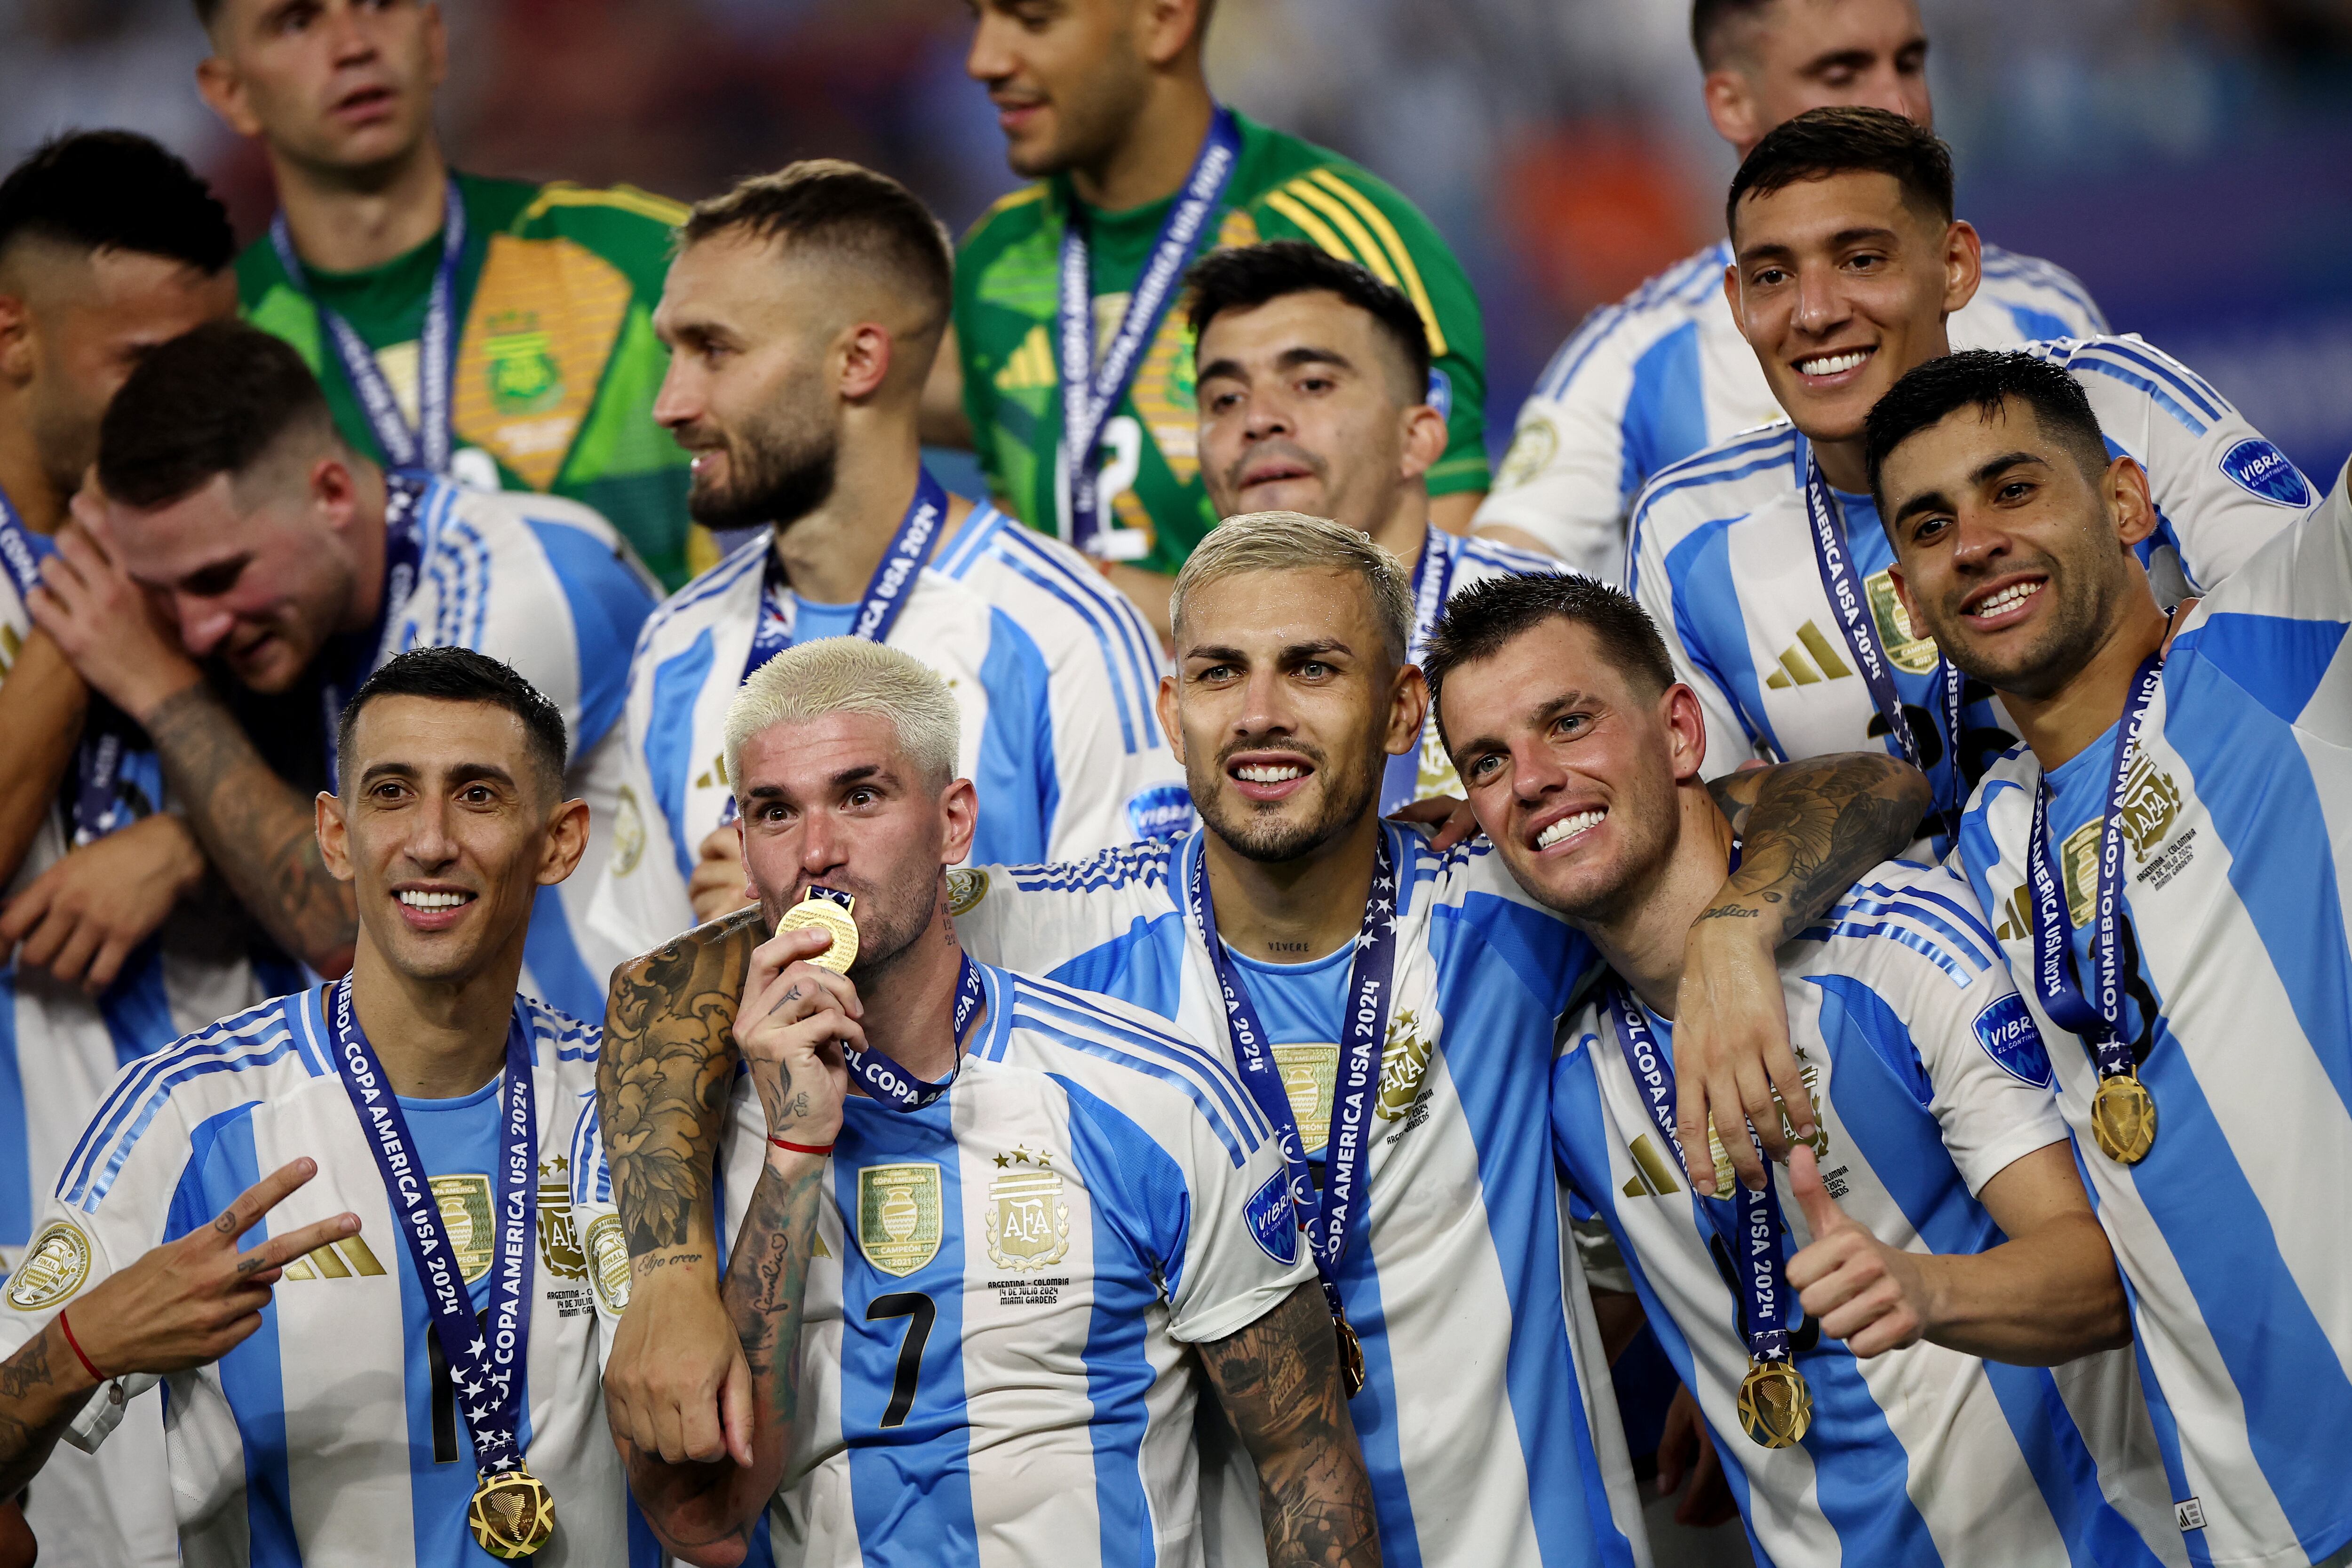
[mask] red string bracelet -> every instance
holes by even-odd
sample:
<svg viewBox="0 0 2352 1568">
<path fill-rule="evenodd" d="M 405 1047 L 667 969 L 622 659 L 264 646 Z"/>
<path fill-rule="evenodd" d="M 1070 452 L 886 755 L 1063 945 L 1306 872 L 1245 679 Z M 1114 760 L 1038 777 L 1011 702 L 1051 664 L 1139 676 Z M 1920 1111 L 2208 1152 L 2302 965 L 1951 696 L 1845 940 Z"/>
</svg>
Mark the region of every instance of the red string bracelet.
<svg viewBox="0 0 2352 1568">
<path fill-rule="evenodd" d="M 106 1375 L 100 1372 L 79 1345 L 71 1329 L 65 1311 L 61 1309 L 57 1320 L 69 1346 L 81 1364 L 97 1384 L 103 1384 L 108 1382 Z"/>
<path fill-rule="evenodd" d="M 775 1146 L 790 1152 L 827 1157 L 833 1152 L 834 1145 L 830 1143 L 821 1146 L 806 1145 L 793 1142 L 771 1135 L 768 1141 Z"/>
</svg>

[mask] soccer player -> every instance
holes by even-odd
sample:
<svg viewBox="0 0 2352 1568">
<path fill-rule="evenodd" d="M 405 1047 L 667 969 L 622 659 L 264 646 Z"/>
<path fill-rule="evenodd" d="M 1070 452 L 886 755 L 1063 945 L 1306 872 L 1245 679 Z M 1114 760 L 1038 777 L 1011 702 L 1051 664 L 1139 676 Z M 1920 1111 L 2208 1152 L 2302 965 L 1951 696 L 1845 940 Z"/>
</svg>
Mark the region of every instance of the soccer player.
<svg viewBox="0 0 2352 1568">
<path fill-rule="evenodd" d="M 1626 595 L 1592 581 L 1556 575 L 1479 584 L 1451 603 L 1428 660 L 1434 701 L 1481 826 L 1526 893 L 1588 933 L 1613 974 L 1562 1024 L 1551 1100 L 1555 1145 L 1575 1191 L 1605 1215 L 1643 1308 L 1714 1430 L 1760 1563 L 2177 1563 L 2181 1558 L 2131 1358 L 2125 1294 L 2049 1091 L 2051 1063 L 1964 882 L 1952 870 L 1895 861 L 1874 868 L 1779 954 L 1780 985 L 1819 1131 L 1762 1190 L 1738 1187 L 1718 1153 L 1716 1198 L 1687 1197 L 1674 1129 L 1675 1008 L 1688 931 L 1739 851 L 1700 780 L 1706 731 L 1694 693 L 1675 680 L 1657 631 Z"/>
<path fill-rule="evenodd" d="M 164 804 L 155 758 L 135 726 L 89 689 L 31 616 L 42 566 L 96 449 L 106 401 L 147 348 L 235 309 L 231 233 L 223 208 L 183 162 L 144 137 L 112 132 L 75 134 L 47 143 L 0 181 L 0 1278 L 15 1267 L 76 1132 L 121 1065 L 262 995 L 238 921 L 222 922 L 198 843 Z M 45 1474 L 32 1495 L 33 1522 L 49 1564 L 106 1568 L 176 1560 L 169 1493 L 157 1480 L 162 1460 L 160 1400 L 146 1399 L 130 1413 L 122 1440 L 100 1461 L 72 1454 Z"/>
<path fill-rule="evenodd" d="M 954 361 L 971 438 L 994 493 L 1013 514 L 1101 558 L 1165 637 L 1171 578 L 1216 516 L 1200 482 L 1189 324 L 1172 307 L 1186 262 L 1202 248 L 1290 237 L 1364 266 L 1412 299 L 1435 366 L 1427 398 L 1446 423 L 1447 442 L 1424 476 L 1439 526 L 1463 532 L 1488 481 L 1484 440 L 1484 339 L 1475 296 L 1457 260 L 1427 219 L 1385 183 L 1338 155 L 1245 119 L 1215 101 L 1203 77 L 1201 51 L 1214 0 L 975 0 L 976 26 L 966 70 L 989 89 L 1016 174 L 1038 181 L 997 202 L 967 234 L 957 256 Z"/>
<path fill-rule="evenodd" d="M 1231 1061 L 1281 1140 L 1333 1314 L 1360 1343 L 1363 1385 L 1349 1405 L 1370 1474 L 1386 1557 L 1459 1567 L 1636 1562 L 1646 1556 L 1613 1400 L 1552 1175 L 1545 1106 L 1551 1024 L 1591 963 L 1580 937 L 1524 898 L 1483 842 L 1442 853 L 1373 809 L 1385 761 L 1417 745 L 1425 710 L 1419 675 L 1404 659 L 1412 613 L 1403 568 L 1359 529 L 1275 512 L 1225 521 L 1189 560 L 1174 599 L 1181 658 L 1160 695 L 1160 720 L 1181 753 L 1204 829 L 1071 865 L 961 871 L 948 881 L 957 935 L 974 952 L 1144 1007 Z M 607 1365 L 609 1385 L 706 1435 L 730 1351 L 707 1267 L 660 1267 L 659 1258 L 706 1250 L 716 1103 L 696 1098 L 726 1078 L 726 1026 L 763 923 L 747 916 L 703 929 L 676 947 L 608 1015 L 615 1043 L 603 1115 L 638 1291 Z M 1882 755 L 1810 763 L 1717 786 L 1750 838 L 1751 862 L 1717 901 L 1729 914 L 1699 926 L 1690 1006 L 1721 1028 L 1711 997 L 1752 996 L 1785 921 L 1906 842 L 1925 796 L 1915 773 Z M 1255 1531 L 1244 1471 L 1227 1479 L 1212 1451 L 1212 1542 L 1237 1553 Z"/>
<path fill-rule="evenodd" d="M 1179 769 L 1147 712 L 1163 665 L 1154 638 L 1131 605 L 1073 549 L 948 496 L 919 463 L 920 389 L 950 314 L 951 253 L 936 219 L 897 182 L 845 162 L 812 161 L 750 180 L 693 209 L 664 295 L 657 328 L 675 352 L 656 415 L 695 456 L 692 507 L 712 527 L 755 526 L 758 536 L 655 613 L 633 660 L 628 704 L 624 836 L 635 848 L 611 860 L 598 918 L 622 952 L 647 952 L 698 921 L 742 906 L 746 894 L 721 737 L 732 695 L 751 671 L 795 643 L 846 635 L 904 647 L 950 683 L 961 711 L 960 770 L 984 799 L 976 855 L 1021 862 L 1080 856 L 1187 821 Z"/>
<path fill-rule="evenodd" d="M 2352 1559 L 2352 1502 L 2332 1449 L 2352 1424 L 2352 1278 L 2334 1175 L 2352 1159 L 2352 1032 L 2340 808 L 2352 723 L 2338 667 L 2352 613 L 2352 510 L 2341 479 L 2326 502 L 2210 593 L 2171 630 L 2135 548 L 2159 525 L 2148 478 L 2113 445 L 2079 382 L 2031 356 L 1974 353 L 1915 369 L 1873 409 L 1868 433 L 1873 486 L 1898 556 L 1897 584 L 1908 613 L 1962 668 L 1997 690 L 2026 742 L 1986 773 L 1962 823 L 1958 853 L 2049 1044 L 2062 1108 L 2132 1294 L 2137 1341 L 2183 1541 L 2197 1562 L 2342 1563 Z"/>
<path fill-rule="evenodd" d="M 960 712 L 943 680 L 902 651 L 839 638 L 790 651 L 755 673 L 731 703 L 725 739 L 763 921 L 780 931 L 754 961 L 723 1165 L 730 1227 L 726 1302 L 751 1365 L 750 1453 L 731 1468 L 692 1464 L 658 1411 L 624 1402 L 613 1413 L 635 1492 L 665 1543 L 694 1562 L 734 1563 L 771 1546 L 801 1563 L 1100 1560 L 1198 1562 L 1193 1424 L 1197 1363 L 1257 1460 L 1265 1489 L 1266 1554 L 1276 1565 L 1376 1563 L 1371 1502 L 1340 1385 L 1339 1351 L 1293 1218 L 1276 1133 L 1218 1060 L 1138 1009 L 968 958 L 957 939 L 946 868 L 966 858 L 980 807 L 971 781 L 955 776 Z M 621 1307 L 630 1268 L 597 1156 L 577 1160 L 598 1269 L 608 1313 Z M 616 976 L 615 1009 L 645 1006 L 683 952 L 671 946 Z M 809 901 L 828 916 L 810 930 L 793 912 Z"/>
<path fill-rule="evenodd" d="M 504 665 L 460 648 L 404 654 L 374 674 L 342 713 L 338 791 L 315 804 L 320 858 L 354 892 L 361 929 L 351 975 L 223 1020 L 128 1067 L 87 1129 L 0 1317 L 0 1489 L 22 1485 L 63 1437 L 82 1447 L 106 1441 L 130 1391 L 166 1382 L 173 1415 L 165 1440 L 186 1561 L 295 1563 L 335 1559 L 440 1565 L 483 1561 L 467 1537 L 509 1547 L 551 1521 L 558 1561 L 616 1563 L 627 1559 L 624 1480 L 604 1420 L 586 1272 L 567 1213 L 566 1150 L 593 1095 L 597 1031 L 516 993 L 536 896 L 582 859 L 588 808 L 563 792 L 565 732 L 557 709 Z"/>
<path fill-rule="evenodd" d="M 1606 581 L 1623 581 L 1628 516 L 1641 489 L 1665 467 L 1780 415 L 1769 380 L 1759 374 L 1719 281 L 1733 259 L 1730 245 L 1719 241 L 1652 279 L 1622 300 L 1591 313 L 1556 353 L 1518 414 L 1513 439 L 1476 521 L 1480 533 L 1544 550 Z M 1771 129 L 1810 109 L 1838 105 L 1873 106 L 1932 126 L 1926 37 L 1916 0 L 1693 0 L 1691 26 L 1708 115 L 1717 133 L 1745 159 Z M 2052 263 L 1983 246 L 1980 289 L 1952 315 L 1952 341 L 1963 348 L 2105 333 L 2108 324 L 2080 282 Z"/>
<path fill-rule="evenodd" d="M 87 681 L 148 732 L 174 801 L 237 900 L 284 949 L 322 976 L 344 972 L 355 942 L 353 892 L 329 870 L 307 823 L 305 792 L 335 778 L 335 716 L 381 658 L 415 646 L 458 645 L 505 658 L 561 707 L 574 747 L 571 787 L 603 815 L 576 881 L 591 877 L 624 836 L 611 825 L 621 785 L 617 717 L 625 692 L 626 652 L 654 598 L 614 530 L 583 505 L 552 497 L 488 494 L 420 473 L 389 473 L 344 441 L 316 381 L 289 345 L 247 324 L 215 321 L 149 353 L 106 410 L 96 470 L 105 499 L 95 536 L 64 539 L 34 615 Z M 530 992 L 572 1009 L 594 1011 L 614 961 L 588 939 L 588 889 L 563 886 L 541 894 L 526 960 Z M 226 698 L 207 682 L 203 661 L 216 661 L 230 679 Z M 150 592 L 168 604 L 172 625 L 158 626 L 146 607 Z"/>
<path fill-rule="evenodd" d="M 1696 691 L 1710 729 L 1706 767 L 1726 772 L 1751 756 L 1800 756 L 1880 744 L 1913 759 L 1936 783 L 1938 813 L 1927 824 L 1938 854 L 1973 782 L 2014 739 L 1989 689 L 1941 658 L 1932 637 L 1904 616 L 1887 573 L 1894 561 L 1867 495 L 1863 422 L 1872 404 L 1907 369 L 1950 352 L 1947 318 L 1970 297 L 1979 274 L 1977 237 L 1951 216 L 1951 168 L 1944 145 L 1916 122 L 1877 109 L 1811 110 L 1768 134 L 1737 174 L 1727 207 L 1738 259 L 1722 284 L 1788 421 L 1725 442 L 1662 473 L 1644 492 L 1634 514 L 1631 589 L 1665 637 L 1679 678 Z M 2222 578 L 2317 499 L 2294 466 L 2195 374 L 2132 336 L 2034 344 L 2031 351 L 2072 374 L 2093 401 L 2114 450 L 2133 456 L 2149 476 L 2160 526 L 2141 546 L 2176 597 Z"/>
<path fill-rule="evenodd" d="M 541 490 L 577 500 L 609 518 L 663 583 L 674 587 L 712 557 L 708 539 L 688 541 L 686 456 L 661 438 L 649 416 L 665 359 L 650 323 L 681 205 L 625 185 L 596 190 L 561 181 L 541 185 L 452 172 L 433 127 L 434 95 L 448 66 L 440 6 L 420 0 L 194 0 L 213 49 L 195 73 L 203 98 L 237 134 L 261 142 L 282 206 L 268 235 L 240 258 L 237 280 L 247 318 L 294 344 L 320 380 L 342 437 L 362 456 L 389 468 L 427 468 L 478 488 Z"/>
<path fill-rule="evenodd" d="M 1446 450 L 1446 419 L 1428 400 L 1430 350 L 1421 317 L 1404 293 L 1363 268 L 1300 240 L 1219 249 L 1194 265 L 1186 279 L 1199 395 L 1202 478 L 1220 517 L 1287 509 L 1360 529 L 1406 565 L 1415 616 L 1407 658 L 1416 665 L 1439 613 L 1453 591 L 1495 575 L 1558 570 L 1550 559 L 1433 526 L 1427 475 Z M 1418 748 L 1389 761 L 1381 793 L 1380 810 L 1391 813 L 1421 799 L 1460 796 L 1460 787 L 1432 723 Z"/>
</svg>

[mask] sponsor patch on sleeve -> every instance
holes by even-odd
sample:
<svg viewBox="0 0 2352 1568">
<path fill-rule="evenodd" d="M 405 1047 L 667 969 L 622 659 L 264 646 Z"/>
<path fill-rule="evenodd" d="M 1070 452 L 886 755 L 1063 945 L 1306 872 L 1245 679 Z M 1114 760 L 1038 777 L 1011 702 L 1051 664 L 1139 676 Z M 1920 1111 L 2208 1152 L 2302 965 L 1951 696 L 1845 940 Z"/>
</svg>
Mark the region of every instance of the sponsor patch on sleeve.
<svg viewBox="0 0 2352 1568">
<path fill-rule="evenodd" d="M 1293 1265 L 1298 1258 L 1298 1231 L 1286 1173 L 1279 1170 L 1247 1199 L 1245 1211 L 1251 1232 L 1262 1249 L 1276 1262 L 1286 1266 Z"/>
<path fill-rule="evenodd" d="M 1975 1032 L 1985 1051 L 2005 1070 L 2023 1081 L 2038 1087 L 2049 1087 L 2053 1074 L 2045 1046 L 2022 995 L 2013 991 L 1987 1006 L 1974 1020 Z"/>
<path fill-rule="evenodd" d="M 2229 448 L 2220 460 L 2222 472 L 2238 486 L 2259 498 L 2284 506 L 2301 509 L 2315 504 L 2317 497 L 2309 482 L 2283 451 L 2265 439 L 2256 437 L 2242 440 Z"/>
<path fill-rule="evenodd" d="M 1147 787 L 1129 799 L 1125 807 L 1131 831 L 1138 839 L 1175 838 L 1189 829 L 1192 820 L 1192 805 L 1186 787 L 1177 784 L 1161 784 Z"/>
</svg>

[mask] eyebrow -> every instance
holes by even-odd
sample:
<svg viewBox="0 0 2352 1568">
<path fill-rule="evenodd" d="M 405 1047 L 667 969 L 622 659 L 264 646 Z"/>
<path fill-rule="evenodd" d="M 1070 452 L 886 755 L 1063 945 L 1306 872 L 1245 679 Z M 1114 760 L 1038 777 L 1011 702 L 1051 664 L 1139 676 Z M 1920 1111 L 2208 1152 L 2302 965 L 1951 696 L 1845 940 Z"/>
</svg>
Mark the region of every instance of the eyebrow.
<svg viewBox="0 0 2352 1568">
<path fill-rule="evenodd" d="M 1326 637 L 1286 645 L 1274 655 L 1277 660 L 1290 662 L 1324 654 L 1353 655 L 1353 648 L 1343 640 L 1336 637 Z M 1250 656 L 1242 649 L 1227 646 L 1198 645 L 1185 651 L 1183 658 L 1187 663 L 1197 658 L 1220 662 L 1249 663 Z"/>
<path fill-rule="evenodd" d="M 1595 701 L 1577 689 L 1570 689 L 1538 705 L 1527 713 L 1526 719 L 1530 727 L 1541 728 L 1563 711 Z M 1481 735 L 1459 742 L 1454 748 L 1456 754 L 1466 759 L 1489 752 L 1508 750 L 1508 741 L 1495 735 Z"/>
<path fill-rule="evenodd" d="M 865 763 L 841 770 L 828 775 L 824 782 L 826 785 L 836 789 L 855 784 L 871 781 L 893 782 L 893 777 L 881 763 Z M 789 793 L 783 784 L 770 784 L 753 786 L 746 794 L 745 798 L 756 800 L 789 799 Z"/>
<path fill-rule="evenodd" d="M 1860 226 L 1841 230 L 1831 236 L 1827 243 L 1831 248 L 1836 249 L 1864 242 L 1874 241 L 1892 243 L 1900 239 L 1895 231 L 1885 226 Z M 1738 253 L 1738 261 L 1744 266 L 1763 258 L 1785 257 L 1794 254 L 1794 247 L 1778 242 L 1765 242 L 1745 248 Z"/>
<path fill-rule="evenodd" d="M 2032 451 L 2018 449 L 1992 458 L 1969 472 L 1966 478 L 1969 489 L 1980 489 L 2012 468 L 2029 466 L 2047 468 L 2052 466 L 2046 458 Z M 1950 509 L 1951 503 L 1942 489 L 1932 489 L 1906 500 L 1895 511 L 1894 521 L 1901 524 L 1921 511 Z"/>
<path fill-rule="evenodd" d="M 466 762 L 454 764 L 446 770 L 446 776 L 453 782 L 469 782 L 487 780 L 511 786 L 516 784 L 513 775 L 498 764 L 478 762 Z M 415 779 L 425 776 L 425 770 L 411 763 L 390 761 L 373 763 L 362 772 L 359 782 L 363 785 L 382 778 Z"/>
<path fill-rule="evenodd" d="M 1326 364 L 1349 371 L 1358 369 L 1353 361 L 1338 350 L 1314 345 L 1299 345 L 1284 351 L 1275 358 L 1274 366 L 1276 370 L 1286 371 L 1311 364 Z M 1223 378 L 1247 381 L 1247 373 L 1236 359 L 1225 355 L 1211 362 L 1197 372 L 1198 381 Z"/>
<path fill-rule="evenodd" d="M 1841 68 L 1864 69 L 1877 58 L 1877 50 L 1855 47 L 1828 51 L 1816 57 L 1800 68 L 1800 75 L 1815 76 Z"/>
</svg>

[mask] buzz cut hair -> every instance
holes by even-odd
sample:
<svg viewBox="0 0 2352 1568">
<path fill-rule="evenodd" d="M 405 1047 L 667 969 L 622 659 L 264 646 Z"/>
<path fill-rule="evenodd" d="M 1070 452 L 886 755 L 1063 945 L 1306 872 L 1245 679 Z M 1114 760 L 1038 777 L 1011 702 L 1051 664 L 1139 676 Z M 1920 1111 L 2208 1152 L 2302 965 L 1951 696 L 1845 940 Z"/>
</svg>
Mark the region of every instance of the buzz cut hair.
<svg viewBox="0 0 2352 1568">
<path fill-rule="evenodd" d="M 188 164 L 152 139 L 125 130 L 71 132 L 46 142 L 0 180 L 0 260 L 21 241 L 38 239 L 91 255 L 107 249 L 155 256 L 214 276 L 228 266 L 236 254 L 234 235 L 224 205 Z"/>
<path fill-rule="evenodd" d="M 1355 262 L 1340 258 L 1305 240 L 1280 239 L 1255 245 L 1220 247 L 1195 263 L 1186 275 L 1189 321 L 1194 337 L 1196 367 L 1201 339 L 1214 318 L 1228 311 L 1251 310 L 1278 299 L 1307 292 L 1328 291 L 1371 317 L 1381 335 L 1395 350 L 1409 372 L 1409 404 L 1426 398 L 1431 369 L 1430 338 L 1419 311 L 1403 291 Z"/>
<path fill-rule="evenodd" d="M 902 751 L 934 791 L 942 790 L 955 777 L 961 742 L 961 717 L 950 691 L 940 676 L 904 651 L 859 637 L 835 636 L 798 646 L 776 656 L 745 681 L 728 708 L 724 728 L 724 756 L 728 780 L 740 807 L 743 801 L 742 751 L 752 739 L 774 726 L 808 723 L 835 713 L 876 715 L 888 721 Z"/>
<path fill-rule="evenodd" d="M 1974 408 L 1982 419 L 1991 420 L 2005 407 L 2030 406 L 2042 430 L 2057 440 L 2086 479 L 2096 484 L 2111 462 L 2101 426 L 2084 389 L 2069 371 L 2031 353 L 2014 351 L 1968 350 L 1932 359 L 1906 373 L 1873 406 L 1864 419 L 1868 479 L 1885 525 L 1883 468 L 1889 456 L 1906 440 L 1962 409 Z"/>
<path fill-rule="evenodd" d="M 1928 130 L 1900 114 L 1874 107 L 1846 105 L 1812 109 L 1769 131 L 1743 161 L 1730 185 L 1726 206 L 1727 233 L 1736 231 L 1738 208 L 1746 195 L 1772 194 L 1793 184 L 1853 173 L 1878 173 L 1895 178 L 1908 203 L 1949 223 L 1954 216 L 1954 175 L 1948 146 Z"/>
<path fill-rule="evenodd" d="M 178 501 L 226 472 L 235 482 L 249 474 L 290 437 L 305 437 L 341 447 L 329 406 L 317 380 L 296 350 L 280 338 L 239 320 L 207 322 L 146 353 L 110 403 L 100 423 L 98 472 L 106 493 L 129 506 L 148 510 Z"/>
<path fill-rule="evenodd" d="M 694 205 L 679 231 L 681 246 L 690 246 L 720 234 L 741 232 L 787 249 L 805 247 L 838 257 L 862 270 L 879 269 L 924 307 L 923 334 L 942 331 L 952 308 L 953 247 L 942 225 L 907 187 L 886 174 L 841 159 L 811 159 L 794 163 L 779 171 L 743 179 L 729 191 Z"/>
<path fill-rule="evenodd" d="M 450 645 L 410 649 L 384 662 L 362 683 L 337 720 L 338 794 L 343 794 L 358 762 L 353 742 L 361 715 L 367 706 L 380 699 L 404 696 L 495 706 L 513 715 L 524 727 L 532 761 L 543 771 L 543 780 L 561 796 L 567 762 L 568 738 L 564 719 L 556 705 L 509 665 L 472 649 Z"/>
<path fill-rule="evenodd" d="M 1724 66 L 1736 51 L 1742 26 L 1752 28 L 1779 0 L 1693 0 L 1690 32 L 1694 50 L 1703 69 L 1711 72 Z"/>
<path fill-rule="evenodd" d="M 1181 647 L 1191 605 L 1202 588 L 1232 577 L 1256 572 L 1323 571 L 1356 575 L 1363 582 L 1387 655 L 1396 666 L 1406 662 L 1415 611 L 1409 574 L 1396 556 L 1360 530 L 1295 511 L 1276 510 L 1238 515 L 1220 523 L 1195 547 L 1176 578 L 1171 598 L 1171 626 Z"/>
<path fill-rule="evenodd" d="M 1452 751 L 1440 700 L 1444 682 L 1462 667 L 1491 658 L 1525 633 L 1556 619 L 1588 628 L 1606 659 L 1645 698 L 1663 696 L 1677 679 L 1664 640 L 1652 618 L 1631 595 L 1595 578 L 1577 574 L 1559 573 L 1506 576 L 1481 581 L 1454 594 L 1432 635 L 1422 664 L 1442 742 Z"/>
</svg>

